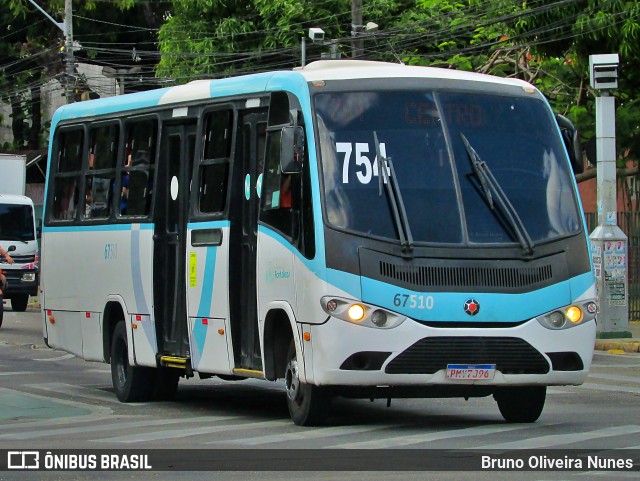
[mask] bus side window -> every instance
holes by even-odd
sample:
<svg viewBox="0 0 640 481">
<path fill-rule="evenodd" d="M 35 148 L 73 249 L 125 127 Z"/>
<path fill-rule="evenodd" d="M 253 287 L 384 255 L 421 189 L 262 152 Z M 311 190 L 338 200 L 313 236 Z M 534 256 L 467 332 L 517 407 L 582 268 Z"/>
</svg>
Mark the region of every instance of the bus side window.
<svg viewBox="0 0 640 481">
<path fill-rule="evenodd" d="M 299 182 L 299 175 L 284 175 L 280 169 L 280 152 L 281 134 L 280 130 L 272 130 L 267 133 L 265 156 L 265 163 L 263 176 L 260 219 L 267 224 L 275 228 L 288 237 L 292 236 L 291 210 L 292 206 L 292 188 L 294 182 Z"/>
<path fill-rule="evenodd" d="M 203 156 L 199 170 L 199 210 L 203 213 L 219 213 L 224 211 L 226 207 L 227 191 L 229 179 L 229 171 L 233 132 L 233 110 L 218 110 L 208 114 L 205 120 L 205 130 L 203 140 Z"/>
<path fill-rule="evenodd" d="M 82 163 L 82 159 L 84 136 L 84 129 L 79 128 L 61 132 L 58 137 L 57 148 L 57 162 L 53 188 L 53 209 L 52 218 L 55 220 L 74 220 L 77 212 L 80 181 L 80 172 Z"/>
<path fill-rule="evenodd" d="M 88 167 L 85 178 L 85 218 L 106 218 L 110 217 L 115 179 L 115 171 L 117 160 L 117 154 L 119 130 L 118 124 L 92 128 L 90 132 L 90 144 L 88 159 Z"/>
<path fill-rule="evenodd" d="M 126 133 L 125 155 L 123 161 L 121 180 L 120 215 L 125 216 L 144 216 L 149 215 L 151 208 L 156 149 L 157 123 L 154 119 L 127 123 Z"/>
</svg>

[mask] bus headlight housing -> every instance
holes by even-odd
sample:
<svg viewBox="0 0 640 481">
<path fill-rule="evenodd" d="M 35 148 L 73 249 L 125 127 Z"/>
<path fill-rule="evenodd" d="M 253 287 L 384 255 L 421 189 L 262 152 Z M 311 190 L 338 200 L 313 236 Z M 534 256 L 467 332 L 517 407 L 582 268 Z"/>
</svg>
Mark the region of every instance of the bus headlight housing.
<svg viewBox="0 0 640 481">
<path fill-rule="evenodd" d="M 540 324 L 549 329 L 555 330 L 566 329 L 577 326 L 594 319 L 597 312 L 597 305 L 593 300 L 574 304 L 550 312 L 536 318 Z"/>
<path fill-rule="evenodd" d="M 396 327 L 405 321 L 406 317 L 388 310 L 375 306 L 354 300 L 332 296 L 325 296 L 320 301 L 323 310 L 329 315 L 348 322 L 372 328 L 384 329 L 388 329 Z"/>
</svg>

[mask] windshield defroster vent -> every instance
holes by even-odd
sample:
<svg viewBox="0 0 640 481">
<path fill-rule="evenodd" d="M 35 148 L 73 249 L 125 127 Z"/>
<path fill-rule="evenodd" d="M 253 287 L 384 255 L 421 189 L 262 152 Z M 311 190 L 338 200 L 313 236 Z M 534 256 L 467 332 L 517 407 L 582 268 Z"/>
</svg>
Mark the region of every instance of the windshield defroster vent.
<svg viewBox="0 0 640 481">
<path fill-rule="evenodd" d="M 451 286 L 462 287 L 511 288 L 520 288 L 539 284 L 551 279 L 553 275 L 552 266 L 548 264 L 536 267 L 457 267 L 401 265 L 395 265 L 388 262 L 380 261 L 380 274 L 384 277 L 410 284 L 427 287 Z"/>
</svg>

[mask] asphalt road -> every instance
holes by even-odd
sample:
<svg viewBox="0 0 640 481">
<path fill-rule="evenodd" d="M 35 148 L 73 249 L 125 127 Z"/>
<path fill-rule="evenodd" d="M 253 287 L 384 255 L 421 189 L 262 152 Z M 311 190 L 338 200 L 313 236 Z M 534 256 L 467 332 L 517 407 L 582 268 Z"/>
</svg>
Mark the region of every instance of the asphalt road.
<svg viewBox="0 0 640 481">
<path fill-rule="evenodd" d="M 601 453 L 640 453 L 640 355 L 596 353 L 591 373 L 584 386 L 549 388 L 545 409 L 539 421 L 533 424 L 508 424 L 504 422 L 492 398 L 393 400 L 389 408 L 383 400 L 374 401 L 337 399 L 327 426 L 319 428 L 299 428 L 289 420 L 282 384 L 252 380 L 231 382 L 214 379 L 181 381 L 175 401 L 133 404 L 120 404 L 113 393 L 108 365 L 83 361 L 63 352 L 47 349 L 42 342 L 39 310 L 15 313 L 8 310 L 0 334 L 0 449 L 20 450 L 35 449 L 141 449 L 208 450 L 214 457 L 226 449 L 229 456 L 255 458 L 250 472 L 135 473 L 93 473 L 85 478 L 81 473 L 40 473 L 38 477 L 25 477 L 24 473 L 0 472 L 0 479 L 289 479 L 296 473 L 274 471 L 262 472 L 258 461 L 269 453 L 283 457 L 283 464 L 292 460 L 286 454 L 302 449 L 312 457 L 321 450 L 359 454 L 359 450 L 368 450 L 375 455 L 367 462 L 377 468 L 390 452 L 403 457 L 409 450 L 417 456 L 429 456 L 436 450 L 453 454 L 452 463 L 457 461 L 456 454 L 482 450 L 497 452 L 540 449 L 563 454 L 579 448 Z M 638 473 L 625 470 L 593 471 L 499 472 L 403 472 L 367 473 L 367 479 L 533 479 L 537 480 L 638 479 Z M 361 479 L 364 474 L 339 471 L 312 471 L 299 476 L 308 479 Z M 367 469 L 365 459 L 356 469 Z"/>
</svg>

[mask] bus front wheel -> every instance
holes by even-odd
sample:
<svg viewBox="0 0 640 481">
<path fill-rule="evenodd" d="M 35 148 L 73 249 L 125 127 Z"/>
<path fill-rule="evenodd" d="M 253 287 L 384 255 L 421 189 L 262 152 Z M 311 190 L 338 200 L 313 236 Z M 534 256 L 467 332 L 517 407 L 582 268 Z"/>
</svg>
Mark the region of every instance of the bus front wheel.
<svg viewBox="0 0 640 481">
<path fill-rule="evenodd" d="M 499 410 L 506 421 L 512 423 L 531 423 L 536 421 L 540 416 L 544 407 L 546 396 L 546 386 L 519 386 L 515 387 L 504 387 L 494 393 L 494 397 L 498 405 Z"/>
<path fill-rule="evenodd" d="M 148 401 L 153 390 L 154 373 L 152 368 L 134 366 L 130 365 L 128 358 L 128 344 L 125 321 L 120 321 L 116 326 L 113 335 L 111 349 L 111 370 L 113 387 L 117 397 L 122 402 L 141 402 Z"/>
<path fill-rule="evenodd" d="M 287 404 L 290 415 L 295 424 L 301 426 L 313 426 L 322 424 L 328 414 L 331 402 L 331 398 L 326 388 L 304 383 L 299 378 L 298 361 L 296 353 L 295 344 L 292 339 L 288 353 L 288 360 L 285 371 L 285 384 L 287 396 Z"/>
</svg>

